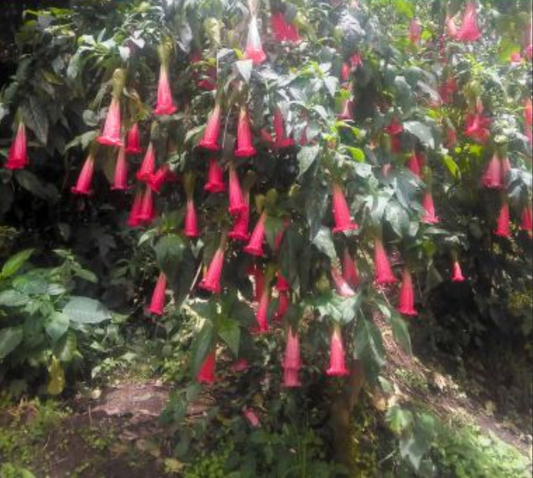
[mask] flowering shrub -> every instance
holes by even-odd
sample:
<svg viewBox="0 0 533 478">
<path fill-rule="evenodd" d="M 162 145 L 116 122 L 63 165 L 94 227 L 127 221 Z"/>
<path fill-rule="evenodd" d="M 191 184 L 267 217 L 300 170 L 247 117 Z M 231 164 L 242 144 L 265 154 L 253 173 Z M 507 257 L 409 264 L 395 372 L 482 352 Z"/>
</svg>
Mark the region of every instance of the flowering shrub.
<svg viewBox="0 0 533 478">
<path fill-rule="evenodd" d="M 531 291 L 531 276 L 525 273 L 531 253 L 532 224 L 531 201 L 531 16 L 526 2 L 506 2 L 501 7 L 488 2 L 415 2 L 374 0 L 324 3 L 313 0 L 272 4 L 199 1 L 156 4 L 126 2 L 104 20 L 91 23 L 83 12 L 51 11 L 26 24 L 19 37 L 24 52 L 16 81 L 2 92 L 2 114 L 12 120 L 16 136 L 6 156 L 3 188 L 22 171 L 43 171 L 52 155 L 65 157 L 73 193 L 83 205 L 106 200 L 120 217 L 121 225 L 138 231 L 142 247 L 152 246 L 158 268 L 153 274 L 153 296 L 145 298 L 147 312 L 157 319 L 169 309 L 187 304 L 204 320 L 191 351 L 192 376 L 200 383 L 213 384 L 221 367 L 247 360 L 257 341 L 278 339 L 281 329 L 286 341 L 286 356 L 280 357 L 278 383 L 291 389 L 307 385 L 320 373 L 339 378 L 356 373 L 355 363 L 361 362 L 366 379 L 375 384 L 386 359 L 381 334 L 386 324 L 406 351 L 410 351 L 409 325 L 415 316 L 432 315 L 431 301 L 442 284 L 498 296 L 503 303 L 511 285 L 521 292 Z M 531 318 L 521 312 L 512 319 L 518 329 L 531 333 Z M 122 210 L 124 196 L 130 203 L 129 212 Z M 44 39 L 30 50 L 35 35 Z"/>
</svg>

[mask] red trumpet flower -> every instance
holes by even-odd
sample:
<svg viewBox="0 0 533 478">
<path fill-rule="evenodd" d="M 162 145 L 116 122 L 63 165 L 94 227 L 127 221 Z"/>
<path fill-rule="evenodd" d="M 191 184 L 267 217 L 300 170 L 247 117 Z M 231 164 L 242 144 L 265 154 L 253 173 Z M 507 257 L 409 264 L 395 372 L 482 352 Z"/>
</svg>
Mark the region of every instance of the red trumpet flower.
<svg viewBox="0 0 533 478">
<path fill-rule="evenodd" d="M 220 145 L 218 144 L 221 127 L 222 114 L 220 105 L 217 103 L 210 117 L 205 130 L 203 138 L 200 142 L 198 146 L 203 149 L 211 151 L 217 151 L 220 149 Z"/>
<path fill-rule="evenodd" d="M 358 225 L 352 221 L 351 214 L 342 188 L 335 182 L 333 185 L 333 201 L 332 205 L 335 224 L 333 231 L 335 233 L 351 231 L 358 229 Z"/>
<path fill-rule="evenodd" d="M 331 273 L 335 286 L 337 294 L 344 298 L 353 297 L 357 294 L 350 286 L 341 273 L 334 267 L 331 268 Z"/>
<path fill-rule="evenodd" d="M 482 35 L 478 27 L 477 20 L 477 4 L 473 1 L 468 1 L 462 25 L 458 32 L 456 37 L 459 41 L 466 42 L 474 42 L 480 39 Z"/>
<path fill-rule="evenodd" d="M 435 209 L 433 197 L 431 191 L 426 191 L 422 201 L 422 205 L 424 209 L 424 213 L 422 217 L 422 222 L 426 224 L 438 224 L 440 221 L 436 214 Z"/>
<path fill-rule="evenodd" d="M 237 137 L 237 148 L 235 152 L 235 156 L 240 157 L 251 157 L 256 154 L 256 150 L 253 145 L 249 119 L 248 112 L 244 106 L 240 111 L 238 124 Z"/>
<path fill-rule="evenodd" d="M 464 276 L 463 275 L 460 263 L 456 260 L 455 260 L 453 264 L 453 268 L 452 281 L 455 282 L 463 282 L 466 280 Z"/>
<path fill-rule="evenodd" d="M 259 64 L 263 63 L 266 59 L 266 55 L 263 49 L 256 16 L 252 15 L 250 23 L 247 42 L 245 51 L 245 55 L 247 59 L 252 60 L 254 64 Z"/>
<path fill-rule="evenodd" d="M 148 182 L 152 179 L 155 169 L 155 155 L 153 145 L 154 144 L 150 143 L 147 150 L 140 168 L 135 177 L 140 181 L 144 182 Z"/>
<path fill-rule="evenodd" d="M 344 83 L 349 82 L 351 73 L 352 71 L 351 66 L 348 62 L 343 62 L 341 69 L 341 72 L 340 77 L 342 82 Z"/>
<path fill-rule="evenodd" d="M 256 262 L 251 266 L 250 266 L 247 272 L 249 275 L 253 277 L 254 289 L 254 298 L 255 302 L 259 302 L 263 293 L 265 286 L 265 276 L 263 271 L 261 267 L 260 268 Z"/>
<path fill-rule="evenodd" d="M 375 280 L 378 285 L 391 284 L 397 282 L 397 280 L 393 273 L 389 260 L 381 239 L 375 239 Z"/>
<path fill-rule="evenodd" d="M 157 102 L 155 110 L 155 114 L 160 115 L 170 115 L 174 114 L 178 110 L 174 103 L 170 86 L 168 73 L 168 69 L 166 65 L 161 65 L 160 72 L 157 96 Z"/>
<path fill-rule="evenodd" d="M 155 212 L 153 198 L 152 190 L 150 188 L 146 188 L 145 192 L 144 192 L 140 209 L 139 213 L 137 217 L 141 223 L 151 223 L 155 218 Z"/>
<path fill-rule="evenodd" d="M 247 203 L 244 198 L 237 173 L 235 167 L 231 163 L 229 170 L 229 208 L 228 210 L 231 215 L 239 215 L 248 210 L 249 208 Z"/>
<path fill-rule="evenodd" d="M 113 98 L 110 105 L 102 134 L 96 139 L 100 144 L 112 146 L 123 146 L 123 141 L 121 131 L 122 127 L 121 124 L 121 114 L 119 99 Z"/>
<path fill-rule="evenodd" d="M 126 153 L 131 154 L 141 154 L 142 150 L 140 142 L 140 134 L 139 127 L 137 123 L 135 123 L 127 135 L 126 144 Z"/>
<path fill-rule="evenodd" d="M 162 271 L 159 275 L 156 285 L 153 292 L 151 302 L 148 311 L 152 314 L 162 316 L 164 312 L 165 301 L 165 297 L 167 284 L 167 279 L 165 274 Z"/>
<path fill-rule="evenodd" d="M 16 136 L 9 150 L 8 155 L 7 161 L 5 167 L 10 170 L 23 169 L 27 166 L 28 162 L 27 149 L 27 144 L 26 129 L 24 123 L 20 122 L 18 127 Z"/>
<path fill-rule="evenodd" d="M 418 314 L 415 308 L 414 299 L 414 290 L 411 273 L 406 266 L 404 270 L 403 280 L 400 291 L 400 300 L 399 305 L 397 309 L 401 314 L 409 316 L 414 316 L 418 315 Z"/>
<path fill-rule="evenodd" d="M 222 169 L 215 158 L 210 159 L 208 175 L 208 181 L 205 185 L 203 189 L 212 193 L 218 193 L 225 192 L 226 188 L 223 177 L 223 173 Z"/>
<path fill-rule="evenodd" d="M 196 378 L 198 383 L 211 384 L 215 383 L 215 375 L 216 357 L 214 349 L 212 352 L 208 354 L 203 363 L 199 372 L 198 373 Z"/>
<path fill-rule="evenodd" d="M 216 294 L 219 294 L 222 290 L 220 282 L 224 263 L 224 247 L 220 247 L 215 253 L 208 268 L 204 278 L 198 287 Z"/>
<path fill-rule="evenodd" d="M 284 377 L 283 386 L 287 388 L 296 388 L 301 387 L 301 383 L 299 377 L 299 370 L 289 369 L 285 368 L 284 371 Z"/>
<path fill-rule="evenodd" d="M 280 272 L 277 273 L 277 278 L 276 289 L 280 292 L 288 292 L 291 288 L 290 284 Z"/>
<path fill-rule="evenodd" d="M 503 189 L 505 186 L 504 170 L 501 159 L 498 156 L 498 154 L 494 154 L 485 171 L 482 177 L 482 183 L 486 188 L 495 189 Z"/>
<path fill-rule="evenodd" d="M 94 159 L 92 155 L 89 155 L 86 160 L 83 166 L 77 181 L 76 186 L 71 188 L 72 193 L 82 195 L 92 195 L 91 184 L 94 171 Z"/>
<path fill-rule="evenodd" d="M 505 238 L 511 238 L 510 217 L 510 212 L 508 203 L 505 202 L 501 207 L 498 219 L 497 226 L 496 230 L 494 232 L 497 236 Z"/>
<path fill-rule="evenodd" d="M 486 143 L 490 136 L 490 131 L 488 127 L 491 123 L 491 119 L 483 116 L 483 109 L 478 107 L 478 111 L 474 114 L 468 114 L 466 118 L 466 126 L 465 135 L 482 144 Z"/>
<path fill-rule="evenodd" d="M 288 293 L 286 292 L 281 292 L 279 293 L 278 302 L 278 307 L 275 316 L 275 320 L 280 321 L 282 321 L 286 314 L 289 308 L 290 304 L 290 298 Z"/>
<path fill-rule="evenodd" d="M 277 41 L 284 42 L 282 41 L 296 42 L 300 41 L 300 38 L 297 27 L 293 24 L 287 22 L 283 13 L 274 13 L 271 17 L 271 25 L 274 37 Z"/>
<path fill-rule="evenodd" d="M 131 210 L 126 224 L 130 227 L 136 227 L 140 225 L 142 221 L 139 218 L 141 211 L 143 199 L 143 194 L 141 191 L 137 191 L 134 197 Z"/>
<path fill-rule="evenodd" d="M 414 175 L 420 179 L 421 179 L 423 166 L 422 165 L 418 155 L 417 154 L 413 152 L 413 153 L 407 162 L 407 167 Z"/>
<path fill-rule="evenodd" d="M 172 180 L 176 178 L 173 172 L 170 171 L 168 164 L 164 164 L 153 174 L 152 174 L 150 178 L 147 182 L 148 187 L 149 187 L 155 192 L 159 194 L 163 185 Z"/>
<path fill-rule="evenodd" d="M 355 288 L 359 287 L 359 276 L 355 259 L 351 256 L 349 251 L 347 248 L 344 250 L 343 263 L 343 277 L 350 287 Z"/>
<path fill-rule="evenodd" d="M 191 199 L 187 199 L 186 206 L 186 210 L 184 232 L 185 236 L 192 239 L 201 236 L 198 227 L 198 223 L 197 214 L 195 206 L 194 199 L 190 198 Z"/>
<path fill-rule="evenodd" d="M 335 326 L 333 333 L 331 337 L 330 348 L 330 366 L 326 373 L 330 376 L 345 376 L 349 374 L 349 370 L 346 368 L 345 361 L 345 353 L 341 329 L 339 326 Z"/>
<path fill-rule="evenodd" d="M 267 217 L 266 212 L 263 212 L 260 217 L 252 233 L 250 240 L 248 244 L 244 249 L 245 252 L 249 254 L 254 256 L 261 257 L 264 255 L 263 246 L 265 235 L 265 225 Z"/>
<path fill-rule="evenodd" d="M 276 139 L 274 143 L 274 148 L 278 149 L 282 149 L 293 146 L 294 142 L 292 139 L 285 136 L 285 128 L 283 115 L 280 109 L 276 107 L 274 114 L 274 118 L 273 123 L 275 135 Z"/>
<path fill-rule="evenodd" d="M 289 329 L 287 336 L 287 340 L 284 359 L 282 366 L 286 369 L 296 370 L 300 370 L 301 366 L 300 345 L 299 336 L 297 332 L 293 333 L 292 329 Z"/>
<path fill-rule="evenodd" d="M 260 298 L 256 314 L 257 326 L 253 330 L 254 333 L 262 334 L 269 332 L 268 319 L 267 321 L 269 303 L 270 299 L 270 291 L 268 287 L 265 287 Z"/>
<path fill-rule="evenodd" d="M 117 158 L 115 167 L 114 180 L 111 190 L 121 190 L 123 191 L 128 189 L 128 171 L 125 147 L 120 147 Z"/>
<path fill-rule="evenodd" d="M 238 241 L 249 241 L 249 235 L 248 231 L 249 227 L 249 214 L 248 199 L 248 195 L 246 195 L 245 198 L 246 209 L 238 214 L 233 225 L 233 229 L 229 232 L 228 236 L 233 240 Z"/>
</svg>

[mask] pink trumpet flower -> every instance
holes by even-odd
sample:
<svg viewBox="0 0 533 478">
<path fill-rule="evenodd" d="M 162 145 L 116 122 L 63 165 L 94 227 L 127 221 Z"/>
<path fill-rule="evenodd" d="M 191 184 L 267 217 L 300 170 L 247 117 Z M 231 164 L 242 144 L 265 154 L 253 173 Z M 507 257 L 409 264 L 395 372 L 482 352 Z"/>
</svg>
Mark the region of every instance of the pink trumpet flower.
<svg viewBox="0 0 533 478">
<path fill-rule="evenodd" d="M 490 136 L 490 131 L 487 126 L 490 126 L 491 122 L 490 118 L 483 116 L 482 108 L 479 108 L 475 114 L 471 114 L 467 115 L 466 120 L 466 124 L 465 135 L 482 144 L 486 143 Z"/>
<path fill-rule="evenodd" d="M 140 181 L 145 182 L 149 182 L 152 178 L 155 171 L 155 154 L 152 142 L 150 143 L 147 150 L 140 168 L 135 177 Z"/>
<path fill-rule="evenodd" d="M 286 314 L 290 306 L 290 298 L 288 292 L 281 292 L 279 293 L 278 302 L 278 307 L 275 316 L 275 320 L 280 321 L 282 321 Z"/>
<path fill-rule="evenodd" d="M 128 184 L 128 169 L 126 157 L 126 151 L 124 147 L 121 147 L 119 150 L 116 162 L 114 176 L 114 181 L 111 190 L 120 190 L 124 191 L 129 189 Z"/>
<path fill-rule="evenodd" d="M 261 257 L 264 255 L 263 246 L 265 235 L 265 225 L 267 217 L 266 212 L 263 212 L 260 217 L 252 233 L 250 240 L 248 244 L 244 249 L 245 252 L 249 254 L 254 256 Z"/>
<path fill-rule="evenodd" d="M 467 279 L 463 276 L 462 269 L 460 264 L 456 259 L 453 264 L 453 268 L 452 279 L 453 282 L 463 282 Z"/>
<path fill-rule="evenodd" d="M 346 298 L 353 297 L 356 295 L 355 291 L 349 285 L 337 268 L 333 267 L 332 266 L 331 273 L 334 282 L 337 294 L 341 296 Z"/>
<path fill-rule="evenodd" d="M 240 241 L 244 242 L 249 240 L 249 231 L 248 233 L 249 225 L 249 209 L 247 208 L 246 210 L 238 214 L 234 222 L 232 230 L 229 232 L 228 237 L 235 241 Z"/>
<path fill-rule="evenodd" d="M 131 154 L 141 154 L 142 150 L 140 142 L 140 134 L 139 127 L 137 123 L 135 123 L 127 135 L 126 144 L 126 153 Z"/>
<path fill-rule="evenodd" d="M 422 166 L 420 161 L 419 160 L 419 156 L 415 153 L 413 151 L 413 153 L 407 162 L 407 167 L 414 175 L 420 179 L 421 179 L 422 173 Z"/>
<path fill-rule="evenodd" d="M 136 227 L 140 225 L 142 221 L 139 218 L 141 211 L 143 199 L 143 194 L 140 190 L 135 194 L 134 198 L 129 216 L 126 224 L 130 227 Z"/>
<path fill-rule="evenodd" d="M 397 280 L 393 273 L 389 260 L 381 239 L 375 239 L 375 280 L 378 285 L 391 284 L 397 282 Z"/>
<path fill-rule="evenodd" d="M 285 368 L 284 371 L 284 377 L 283 386 L 287 388 L 296 388 L 301 387 L 301 383 L 299 377 L 299 370 Z"/>
<path fill-rule="evenodd" d="M 235 152 L 235 156 L 240 157 L 251 157 L 256 154 L 256 150 L 253 145 L 252 136 L 249 118 L 247 110 L 243 107 L 240 111 L 238 124 L 237 137 L 237 148 Z"/>
<path fill-rule="evenodd" d="M 205 130 L 203 138 L 200 142 L 198 146 L 203 149 L 210 151 L 218 151 L 220 148 L 219 142 L 219 138 L 221 127 L 222 114 L 220 105 L 217 103 L 210 117 Z"/>
<path fill-rule="evenodd" d="M 282 365 L 284 369 L 300 370 L 301 366 L 302 366 L 301 361 L 300 345 L 299 336 L 297 332 L 293 332 L 290 328 L 287 336 L 287 340 L 284 359 Z"/>
<path fill-rule="evenodd" d="M 418 315 L 417 310 L 416 312 L 414 301 L 414 290 L 411 272 L 410 272 L 407 267 L 404 270 L 403 280 L 400 291 L 400 299 L 398 309 L 397 309 L 401 314 L 409 316 L 414 316 Z"/>
<path fill-rule="evenodd" d="M 185 223 L 184 232 L 185 236 L 192 239 L 199 237 L 200 233 L 198 227 L 198 223 L 197 214 L 194 201 L 192 198 L 187 200 L 186 207 Z"/>
<path fill-rule="evenodd" d="M 409 25 L 409 38 L 410 42 L 414 45 L 419 45 L 421 40 L 422 28 L 422 26 L 419 19 L 417 18 L 413 18 L 415 19 L 412 19 Z"/>
<path fill-rule="evenodd" d="M 482 35 L 478 27 L 477 18 L 477 5 L 475 1 L 468 1 L 462 25 L 457 34 L 457 39 L 462 42 L 474 42 L 480 39 Z"/>
<path fill-rule="evenodd" d="M 358 287 L 360 282 L 358 273 L 357 266 L 355 259 L 351 256 L 349 251 L 347 248 L 344 250 L 343 263 L 343 277 L 350 287 L 354 288 Z"/>
<path fill-rule="evenodd" d="M 433 197 L 431 191 L 426 191 L 422 201 L 422 205 L 424 209 L 424 213 L 422 217 L 422 222 L 426 224 L 438 224 L 440 221 L 436 214 Z"/>
<path fill-rule="evenodd" d="M 294 141 L 292 139 L 285 136 L 285 128 L 283 115 L 280 109 L 276 107 L 274 114 L 274 130 L 276 138 L 274 144 L 274 148 L 278 149 L 282 149 L 290 147 L 294 145 Z"/>
<path fill-rule="evenodd" d="M 89 155 L 86 160 L 83 166 L 75 186 L 71 188 L 71 192 L 75 194 L 82 195 L 92 195 L 91 185 L 94 171 L 94 159 L 92 155 Z"/>
<path fill-rule="evenodd" d="M 160 72 L 157 96 L 157 102 L 156 107 L 154 111 L 156 115 L 172 115 L 177 111 L 177 107 L 175 106 L 171 91 L 168 73 L 168 69 L 165 65 L 161 65 Z"/>
<path fill-rule="evenodd" d="M 167 279 L 165 273 L 161 272 L 158 277 L 158 279 L 152 295 L 151 302 L 148 311 L 152 314 L 162 316 L 164 312 L 165 301 L 165 297 L 167 284 Z"/>
<path fill-rule="evenodd" d="M 280 292 L 288 292 L 291 288 L 290 284 L 280 272 L 277 273 L 277 278 L 276 289 Z"/>
<path fill-rule="evenodd" d="M 252 15 L 250 22 L 248 35 L 245 53 L 246 58 L 253 61 L 253 63 L 258 64 L 263 63 L 266 59 L 266 55 L 263 49 L 260 35 L 257 22 L 257 17 L 254 15 Z"/>
<path fill-rule="evenodd" d="M 339 326 L 335 326 L 333 333 L 331 337 L 330 348 L 330 366 L 326 373 L 329 376 L 345 376 L 349 374 L 349 370 L 346 368 L 345 361 L 345 353 L 341 329 Z"/>
<path fill-rule="evenodd" d="M 494 233 L 498 236 L 504 238 L 511 238 L 510 217 L 510 212 L 508 203 L 504 203 L 501 208 L 498 218 L 497 227 Z"/>
<path fill-rule="evenodd" d="M 229 208 L 228 210 L 231 215 L 239 215 L 247 211 L 248 211 L 249 207 L 244 197 L 239 180 L 237 172 L 232 163 L 229 169 Z"/>
<path fill-rule="evenodd" d="M 287 41 L 295 43 L 300 41 L 301 39 L 299 35 L 297 27 L 293 24 L 287 22 L 283 13 L 274 13 L 271 17 L 271 25 L 273 33 L 275 39 L 280 42 Z"/>
<path fill-rule="evenodd" d="M 218 163 L 217 159 L 213 158 L 209 161 L 208 181 L 203 189 L 212 193 L 218 193 L 225 192 L 226 188 L 223 177 L 223 173 L 222 169 Z"/>
<path fill-rule="evenodd" d="M 482 177 L 482 183 L 486 188 L 493 189 L 503 189 L 505 184 L 502 163 L 500 159 L 497 154 L 494 154 L 485 171 Z"/>
<path fill-rule="evenodd" d="M 146 188 L 145 192 L 144 192 L 140 209 L 138 216 L 138 220 L 142 223 L 151 223 L 155 218 L 155 212 L 153 198 L 152 190 L 150 188 Z"/>
<path fill-rule="evenodd" d="M 198 373 L 196 378 L 198 383 L 211 384 L 215 383 L 215 374 L 216 358 L 215 351 L 208 354 L 203 363 L 199 372 Z"/>
<path fill-rule="evenodd" d="M 261 296 L 256 314 L 257 326 L 253 330 L 254 333 L 263 334 L 269 332 L 268 320 L 267 320 L 269 301 L 270 303 L 270 291 L 268 287 L 265 287 Z"/>
<path fill-rule="evenodd" d="M 222 289 L 220 281 L 221 279 L 224 262 L 224 248 L 220 247 L 215 253 L 208 268 L 204 278 L 198 286 L 203 289 L 216 294 L 220 294 Z"/>
<path fill-rule="evenodd" d="M 97 138 L 97 142 L 104 145 L 113 146 L 123 146 L 123 141 L 121 131 L 122 127 L 121 124 L 121 114 L 119 99 L 113 98 L 110 105 L 102 134 Z"/>
<path fill-rule="evenodd" d="M 352 221 L 351 214 L 343 191 L 339 184 L 335 183 L 333 185 L 333 214 L 335 223 L 335 227 L 333 228 L 333 232 L 336 233 L 351 231 L 358 229 L 358 225 Z"/>
<path fill-rule="evenodd" d="M 7 161 L 5 167 L 10 170 L 23 169 L 27 166 L 28 162 L 27 147 L 27 142 L 26 129 L 25 124 L 21 122 L 18 127 L 16 136 L 9 150 L 8 155 Z"/>
</svg>

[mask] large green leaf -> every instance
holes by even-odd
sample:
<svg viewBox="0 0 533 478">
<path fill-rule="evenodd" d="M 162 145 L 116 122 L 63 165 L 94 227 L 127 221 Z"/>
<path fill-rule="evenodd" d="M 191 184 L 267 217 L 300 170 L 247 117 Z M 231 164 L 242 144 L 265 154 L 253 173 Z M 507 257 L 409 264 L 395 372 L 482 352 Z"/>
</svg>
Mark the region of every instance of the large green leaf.
<svg viewBox="0 0 533 478">
<path fill-rule="evenodd" d="M 19 252 L 13 256 L 9 258 L 2 268 L 0 275 L 0 279 L 5 279 L 11 276 L 17 272 L 28 260 L 33 253 L 35 249 L 28 249 Z"/>
<path fill-rule="evenodd" d="M 419 139 L 423 145 L 432 149 L 435 148 L 435 140 L 433 134 L 431 130 L 428 126 L 423 123 L 419 121 L 408 121 L 403 124 L 406 131 L 407 131 Z"/>
<path fill-rule="evenodd" d="M 160 239 L 155 246 L 156 258 L 159 268 L 167 273 L 174 269 L 177 269 L 179 263 L 183 256 L 187 248 L 185 241 L 180 236 L 173 234 L 169 234 Z"/>
<path fill-rule="evenodd" d="M 22 115 L 25 123 L 35 134 L 37 138 L 43 145 L 47 144 L 49 125 L 49 119 L 45 108 L 37 97 L 30 95 L 28 96 L 21 106 Z"/>
<path fill-rule="evenodd" d="M 321 148 L 317 145 L 313 146 L 308 146 L 302 147 L 298 154 L 297 158 L 299 165 L 299 172 L 298 179 L 302 177 L 309 169 L 313 164 L 317 158 Z"/>
<path fill-rule="evenodd" d="M 11 307 L 20 307 L 26 304 L 28 300 L 28 296 L 16 290 L 10 290 L 5 290 L 0 293 L 0 306 Z"/>
<path fill-rule="evenodd" d="M 333 262 L 337 260 L 337 255 L 333 241 L 332 233 L 330 229 L 326 227 L 322 227 L 318 232 L 314 238 L 313 243 L 320 251 L 328 256 Z"/>
<path fill-rule="evenodd" d="M 44 324 L 45 329 L 49 336 L 55 341 L 59 340 L 67 331 L 69 327 L 70 321 L 68 317 L 63 313 L 59 312 L 55 312 L 46 318 Z"/>
<path fill-rule="evenodd" d="M 392 311 L 391 318 L 391 322 L 393 334 L 396 340 L 400 345 L 406 353 L 412 355 L 412 348 L 411 339 L 407 323 L 396 311 Z"/>
<path fill-rule="evenodd" d="M 3 359 L 15 350 L 23 340 L 23 329 L 20 327 L 11 327 L 0 330 L 0 359 Z"/>
<path fill-rule="evenodd" d="M 368 379 L 372 382 L 378 379 L 379 370 L 386 364 L 386 357 L 380 330 L 372 321 L 363 318 L 357 321 L 355 333 L 355 357 L 362 361 Z"/>
<path fill-rule="evenodd" d="M 221 339 L 226 343 L 236 357 L 239 353 L 241 333 L 239 323 L 235 320 L 227 318 L 224 318 L 219 321 L 218 326 L 218 334 Z"/>
<path fill-rule="evenodd" d="M 85 297 L 72 296 L 63 309 L 63 312 L 69 320 L 81 324 L 96 324 L 102 322 L 111 318 L 111 312 L 103 304 L 96 300 Z"/>
</svg>

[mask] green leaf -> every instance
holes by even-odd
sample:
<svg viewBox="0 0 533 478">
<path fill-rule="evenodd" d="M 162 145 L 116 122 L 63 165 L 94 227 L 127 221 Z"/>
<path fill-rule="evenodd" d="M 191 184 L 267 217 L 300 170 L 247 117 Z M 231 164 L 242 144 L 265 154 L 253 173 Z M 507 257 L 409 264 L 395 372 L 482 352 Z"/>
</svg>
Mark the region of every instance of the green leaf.
<svg viewBox="0 0 533 478">
<path fill-rule="evenodd" d="M 298 179 L 300 179 L 309 169 L 314 163 L 317 158 L 320 151 L 320 145 L 315 145 L 313 146 L 306 146 L 302 147 L 297 156 L 299 166 L 299 170 Z"/>
<path fill-rule="evenodd" d="M 357 321 L 355 332 L 355 357 L 362 361 L 365 371 L 370 381 L 376 381 L 379 374 L 379 370 L 386 364 L 385 351 L 380 330 L 372 321 L 363 318 Z"/>
<path fill-rule="evenodd" d="M 28 296 L 18 291 L 14 290 L 7 290 L 0 293 L 0 306 L 11 307 L 18 307 L 22 306 L 26 304 L 28 300 Z"/>
<path fill-rule="evenodd" d="M 447 155 L 445 155 L 443 159 L 444 163 L 451 174 L 454 178 L 458 178 L 460 175 L 460 171 L 459 167 L 452 157 Z"/>
<path fill-rule="evenodd" d="M 282 272 L 284 276 L 289 282 L 294 285 L 298 277 L 298 273 L 300 269 L 300 259 L 303 242 L 303 238 L 294 227 L 289 227 L 285 232 L 279 252 L 279 260 Z"/>
<path fill-rule="evenodd" d="M 386 416 L 386 420 L 388 424 L 391 429 L 395 434 L 399 435 L 410 429 L 413 425 L 414 419 L 412 412 L 404 409 L 397 405 L 393 405 L 388 411 Z"/>
<path fill-rule="evenodd" d="M 396 311 L 392 311 L 391 318 L 392 331 L 395 339 L 400 345 L 407 354 L 412 355 L 412 347 L 410 334 L 408 328 L 408 324 Z"/>
<path fill-rule="evenodd" d="M 33 253 L 35 249 L 27 249 L 20 252 L 9 258 L 4 265 L 0 274 L 0 279 L 5 279 L 11 276 L 17 272 L 28 260 Z"/>
<path fill-rule="evenodd" d="M 23 329 L 20 327 L 10 327 L 0 330 L 0 360 L 4 358 L 15 350 L 23 340 Z"/>
<path fill-rule="evenodd" d="M 314 238 L 322 226 L 322 222 L 328 206 L 328 190 L 324 180 L 324 174 L 323 170 L 320 166 L 319 162 L 315 162 L 314 166 L 308 171 L 302 179 L 302 184 L 305 184 L 304 200 L 305 202 L 304 207 L 306 212 L 309 229 L 310 238 Z"/>
<path fill-rule="evenodd" d="M 71 331 L 63 336 L 54 347 L 54 354 L 61 362 L 66 363 L 71 362 L 77 350 L 77 339 L 75 334 Z"/>
<path fill-rule="evenodd" d="M 95 324 L 111 319 L 111 312 L 102 304 L 98 301 L 90 298 L 84 297 L 72 296 L 63 309 L 63 313 L 72 321 L 81 324 Z"/>
<path fill-rule="evenodd" d="M 396 202 L 390 202 L 387 207 L 385 211 L 385 219 L 391 226 L 394 231 L 399 237 L 403 237 L 408 230 L 410 225 L 409 216 L 405 210 Z"/>
<path fill-rule="evenodd" d="M 155 246 L 156 258 L 157 263 L 160 269 L 166 272 L 177 268 L 187 248 L 185 241 L 180 236 L 173 234 L 162 237 Z"/>
<path fill-rule="evenodd" d="M 44 326 L 47 333 L 51 338 L 55 341 L 59 340 L 67 331 L 69 327 L 70 322 L 68 317 L 64 314 L 60 312 L 55 312 L 49 316 L 45 319 Z"/>
<path fill-rule="evenodd" d="M 218 334 L 221 339 L 226 343 L 236 357 L 239 353 L 241 332 L 240 329 L 239 324 L 236 320 L 225 318 L 219 322 L 218 327 Z"/>
<path fill-rule="evenodd" d="M 330 229 L 326 227 L 322 227 L 318 232 L 316 236 L 313 241 L 313 243 L 319 250 L 321 252 L 325 254 L 334 262 L 337 260 L 337 255 L 333 241 L 333 238 Z"/>
<path fill-rule="evenodd" d="M 33 94 L 28 96 L 21 106 L 21 110 L 24 124 L 32 130 L 39 141 L 46 146 L 48 137 L 49 121 L 46 110 L 39 100 Z"/>
<path fill-rule="evenodd" d="M 419 121 L 408 121 L 404 123 L 404 129 L 416 137 L 420 140 L 422 144 L 432 149 L 436 148 L 435 147 L 435 141 L 431 130 L 428 126 L 423 123 Z"/>
<path fill-rule="evenodd" d="M 54 203 L 58 199 L 59 195 L 57 189 L 51 184 L 43 184 L 41 180 L 31 172 L 27 170 L 17 170 L 14 174 L 16 180 L 20 186 L 41 199 Z"/>
<path fill-rule="evenodd" d="M 212 321 L 205 321 L 203 327 L 194 339 L 192 347 L 192 375 L 195 379 L 200 370 L 207 355 L 211 352 L 214 342 L 215 335 Z"/>
</svg>

